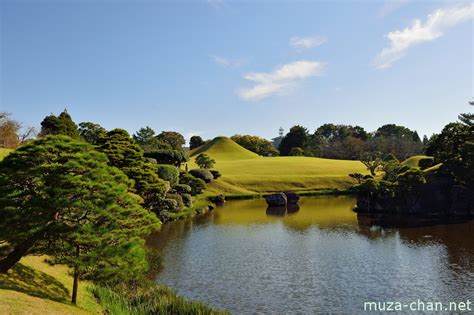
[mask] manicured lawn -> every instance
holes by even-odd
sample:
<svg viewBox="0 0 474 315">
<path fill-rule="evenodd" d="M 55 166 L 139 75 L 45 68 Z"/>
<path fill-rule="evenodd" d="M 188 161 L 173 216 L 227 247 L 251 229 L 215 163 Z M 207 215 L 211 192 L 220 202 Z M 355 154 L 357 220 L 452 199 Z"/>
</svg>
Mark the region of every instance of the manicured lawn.
<svg viewBox="0 0 474 315">
<path fill-rule="evenodd" d="M 88 289 L 89 283 L 83 282 L 79 283 L 78 304 L 76 307 L 70 303 L 70 293 L 72 286 L 72 277 L 68 275 L 68 268 L 60 265 L 51 266 L 44 262 L 44 256 L 26 256 L 6 275 L 0 274 L 0 314 L 26 314 L 31 315 L 38 314 L 98 314 L 102 312 L 101 306 L 97 304 L 92 294 Z"/>
<path fill-rule="evenodd" d="M 197 168 L 193 159 L 200 153 L 206 153 L 216 161 L 214 168 L 221 172 L 222 177 L 210 184 L 207 190 L 211 193 L 245 194 L 287 190 L 299 190 L 297 191 L 331 188 L 343 189 L 348 188 L 355 183 L 347 174 L 356 172 L 367 173 L 365 166 L 358 161 L 337 160 L 307 157 L 262 157 L 243 148 L 228 138 L 220 137 L 207 144 L 190 152 L 191 160 L 189 164 L 190 168 Z"/>
</svg>

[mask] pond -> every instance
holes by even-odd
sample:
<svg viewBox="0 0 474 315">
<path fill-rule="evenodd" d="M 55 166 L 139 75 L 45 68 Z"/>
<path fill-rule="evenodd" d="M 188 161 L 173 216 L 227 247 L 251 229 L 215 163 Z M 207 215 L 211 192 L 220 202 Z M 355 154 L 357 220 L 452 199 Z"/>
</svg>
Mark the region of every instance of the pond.
<svg viewBox="0 0 474 315">
<path fill-rule="evenodd" d="M 164 258 L 164 267 L 156 276 L 156 281 L 172 287 L 181 295 L 190 299 L 203 301 L 215 307 L 228 310 L 235 314 L 262 313 L 313 313 L 318 312 L 351 313 L 362 313 L 366 301 L 394 301 L 407 302 L 418 301 L 463 302 L 474 297 L 474 220 L 467 223 L 413 228 L 385 229 L 369 225 L 352 211 L 356 199 L 346 196 L 334 197 L 308 197 L 300 199 L 299 208 L 288 211 L 267 211 L 265 200 L 249 200 L 231 201 L 209 213 L 193 219 L 165 224 L 161 231 L 149 237 L 149 245 L 161 250 Z"/>
</svg>

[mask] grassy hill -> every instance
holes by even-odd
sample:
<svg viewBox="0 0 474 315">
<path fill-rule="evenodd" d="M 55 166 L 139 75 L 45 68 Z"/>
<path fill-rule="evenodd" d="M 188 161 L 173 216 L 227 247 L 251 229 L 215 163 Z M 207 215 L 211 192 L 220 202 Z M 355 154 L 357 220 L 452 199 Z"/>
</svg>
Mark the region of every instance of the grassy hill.
<svg viewBox="0 0 474 315">
<path fill-rule="evenodd" d="M 96 302 L 92 294 L 88 289 L 89 284 L 86 282 L 79 283 L 78 302 L 78 306 L 73 305 L 69 302 L 70 298 L 70 291 L 72 287 L 72 278 L 68 273 L 68 268 L 65 266 L 51 266 L 44 262 L 44 257 L 32 256 L 28 256 L 23 258 L 7 275 L 0 274 L 0 314 L 25 314 L 29 315 L 42 314 L 98 314 L 102 313 L 102 308 Z"/>
<path fill-rule="evenodd" d="M 0 160 L 1 160 L 12 151 L 11 149 L 1 148 L 0 149 Z"/>
<path fill-rule="evenodd" d="M 413 156 L 408 158 L 401 163 L 404 165 L 406 165 L 412 167 L 419 167 L 419 164 L 420 160 L 428 159 L 432 159 L 432 157 L 421 155 L 416 155 L 418 156 Z"/>
<path fill-rule="evenodd" d="M 216 160 L 223 161 L 240 160 L 253 159 L 257 159 L 261 157 L 253 152 L 246 149 L 235 142 L 229 138 L 225 137 L 216 137 L 210 142 L 195 149 L 190 152 L 190 156 L 194 157 L 202 153 L 212 156 Z"/>
<path fill-rule="evenodd" d="M 210 193 L 239 194 L 251 194 L 287 190 L 304 191 L 331 188 L 343 189 L 350 187 L 354 182 L 348 177 L 349 173 L 357 172 L 366 173 L 364 165 L 358 161 L 337 160 L 307 157 L 262 157 L 242 147 L 227 137 L 218 137 L 210 142 L 190 152 L 191 159 L 190 168 L 197 168 L 194 159 L 199 153 L 204 153 L 212 157 L 217 162 L 214 168 L 222 172 L 222 178 L 210 184 L 208 189 Z"/>
</svg>

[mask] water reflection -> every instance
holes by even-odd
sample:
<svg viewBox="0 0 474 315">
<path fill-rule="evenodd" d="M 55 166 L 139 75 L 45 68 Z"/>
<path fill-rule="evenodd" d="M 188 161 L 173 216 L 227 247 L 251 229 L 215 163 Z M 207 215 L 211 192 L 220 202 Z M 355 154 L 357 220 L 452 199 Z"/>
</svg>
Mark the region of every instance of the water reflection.
<svg viewBox="0 0 474 315">
<path fill-rule="evenodd" d="M 385 228 L 374 226 L 372 218 L 358 217 L 351 210 L 356 202 L 352 197 L 302 197 L 298 209 L 268 210 L 264 200 L 246 200 L 229 202 L 210 213 L 191 220 L 164 224 L 162 231 L 149 238 L 148 245 L 161 249 L 164 255 L 164 270 L 156 276 L 158 281 L 169 285 L 188 298 L 201 300 L 236 313 L 299 313 L 330 312 L 360 313 L 364 300 L 404 300 L 418 299 L 447 301 L 471 298 L 474 294 L 474 222 L 413 228 Z"/>
</svg>

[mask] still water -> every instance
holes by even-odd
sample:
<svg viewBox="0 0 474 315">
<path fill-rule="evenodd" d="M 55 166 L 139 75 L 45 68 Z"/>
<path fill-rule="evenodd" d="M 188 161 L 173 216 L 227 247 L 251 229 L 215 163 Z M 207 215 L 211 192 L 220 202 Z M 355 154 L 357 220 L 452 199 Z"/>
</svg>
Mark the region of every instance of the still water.
<svg viewBox="0 0 474 315">
<path fill-rule="evenodd" d="M 164 257 L 164 267 L 156 277 L 157 282 L 165 284 L 173 288 L 181 295 L 191 299 L 203 301 L 215 307 L 228 310 L 235 314 L 264 313 L 274 314 L 327 312 L 356 314 L 362 312 L 365 301 L 393 301 L 408 302 L 420 300 L 441 302 L 474 300 L 474 220 L 467 223 L 414 228 L 384 229 L 369 226 L 365 220 L 359 219 L 351 210 L 355 204 L 355 198 L 343 197 L 314 197 L 302 198 L 299 203 L 300 207 L 288 213 L 277 211 L 267 213 L 265 200 L 231 201 L 207 214 L 191 220 L 165 224 L 160 232 L 153 235 L 149 241 L 150 246 L 160 249 Z"/>
</svg>

